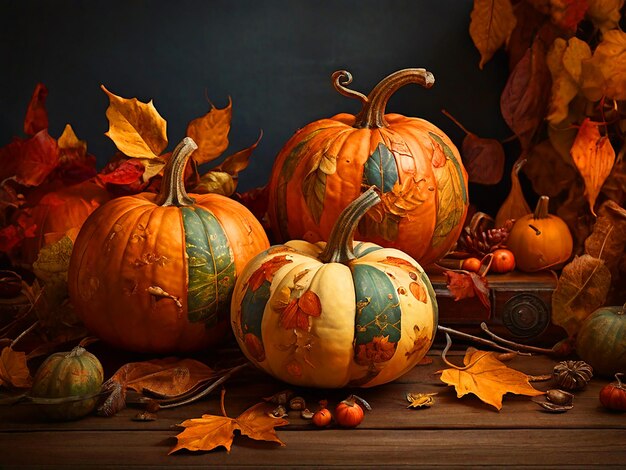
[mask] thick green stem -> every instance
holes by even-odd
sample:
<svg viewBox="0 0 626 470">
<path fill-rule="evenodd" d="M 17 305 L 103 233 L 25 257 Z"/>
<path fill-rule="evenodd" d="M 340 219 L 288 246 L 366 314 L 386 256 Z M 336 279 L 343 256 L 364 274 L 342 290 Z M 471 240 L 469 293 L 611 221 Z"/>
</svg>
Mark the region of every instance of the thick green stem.
<svg viewBox="0 0 626 470">
<path fill-rule="evenodd" d="M 333 74 L 333 82 L 336 89 L 345 96 L 356 97 L 363 103 L 363 107 L 357 116 L 353 127 L 358 128 L 379 128 L 388 126 L 384 118 L 387 103 L 390 97 L 400 88 L 410 83 L 416 83 L 426 88 L 432 87 L 435 80 L 433 74 L 422 68 L 410 68 L 398 71 L 386 77 L 377 84 L 367 97 L 362 94 L 346 88 L 345 85 L 349 84 L 352 80 L 352 76 L 346 71 L 338 71 Z"/>
<path fill-rule="evenodd" d="M 184 173 L 186 165 L 191 154 L 198 148 L 196 143 L 189 137 L 185 137 L 177 146 L 173 152 L 172 156 L 165 168 L 164 175 L 161 184 L 161 188 L 156 203 L 161 206 L 175 206 L 180 207 L 194 204 L 194 199 L 189 196 L 184 187 Z"/>
<path fill-rule="evenodd" d="M 378 204 L 381 200 L 374 186 L 372 186 L 346 207 L 339 216 L 332 230 L 327 244 L 324 250 L 318 258 L 325 263 L 336 262 L 345 264 L 356 258 L 353 249 L 353 236 L 359 222 L 369 209 Z"/>
</svg>

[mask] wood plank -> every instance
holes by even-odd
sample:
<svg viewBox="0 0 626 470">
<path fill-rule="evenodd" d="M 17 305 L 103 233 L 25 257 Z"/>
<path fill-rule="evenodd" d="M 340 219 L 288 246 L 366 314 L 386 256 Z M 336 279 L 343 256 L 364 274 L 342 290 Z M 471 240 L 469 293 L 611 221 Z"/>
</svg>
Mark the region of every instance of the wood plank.
<svg viewBox="0 0 626 470">
<path fill-rule="evenodd" d="M 222 450 L 204 453 L 192 453 L 184 451 L 168 457 L 167 452 L 176 443 L 169 432 L 161 431 L 133 432 L 53 432 L 4 434 L 0 443 L 0 464 L 3 469 L 90 467 L 107 468 L 122 464 L 126 468 L 162 467 L 174 465 L 179 468 L 204 466 L 237 467 L 253 466 L 257 468 L 322 466 L 327 467 L 391 467 L 502 466 L 514 463 L 545 468 L 552 466 L 571 466 L 588 468 L 593 465 L 623 465 L 626 458 L 626 430 L 564 430 L 557 433 L 547 433 L 541 430 L 459 430 L 385 431 L 358 429 L 354 430 L 327 430 L 303 432 L 280 431 L 279 436 L 287 444 L 284 448 L 270 443 L 256 442 L 246 438 L 238 438 L 229 454 Z"/>
</svg>

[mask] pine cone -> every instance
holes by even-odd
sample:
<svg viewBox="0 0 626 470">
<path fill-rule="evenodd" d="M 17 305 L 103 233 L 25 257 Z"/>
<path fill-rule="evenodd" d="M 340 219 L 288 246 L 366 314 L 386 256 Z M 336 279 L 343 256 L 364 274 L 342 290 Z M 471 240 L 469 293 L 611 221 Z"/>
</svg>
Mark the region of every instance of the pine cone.
<svg viewBox="0 0 626 470">
<path fill-rule="evenodd" d="M 500 248 L 504 248 L 508 239 L 509 234 L 515 220 L 510 219 L 506 221 L 503 227 L 486 229 L 487 230 L 472 230 L 471 226 L 466 226 L 462 235 L 459 241 L 459 248 L 473 255 L 483 256 Z"/>
</svg>

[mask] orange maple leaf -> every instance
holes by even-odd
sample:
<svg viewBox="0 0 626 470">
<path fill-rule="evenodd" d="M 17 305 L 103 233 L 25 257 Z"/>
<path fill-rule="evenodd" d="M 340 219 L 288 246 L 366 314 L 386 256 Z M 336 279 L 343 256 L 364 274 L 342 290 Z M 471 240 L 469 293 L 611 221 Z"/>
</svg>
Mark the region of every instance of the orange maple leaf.
<svg viewBox="0 0 626 470">
<path fill-rule="evenodd" d="M 0 357 L 0 386 L 11 388 L 29 388 L 32 384 L 32 379 L 27 364 L 26 354 L 23 352 L 14 351 L 9 345 L 2 350 Z"/>
<path fill-rule="evenodd" d="M 187 420 L 179 425 L 186 429 L 176 436 L 178 444 L 170 450 L 169 455 L 181 449 L 196 451 L 209 451 L 221 446 L 229 452 L 233 443 L 235 430 L 239 430 L 241 434 L 256 440 L 275 442 L 282 446 L 286 445 L 277 437 L 275 428 L 289 424 L 286 419 L 270 417 L 270 413 L 274 405 L 266 403 L 258 403 L 245 411 L 235 419 L 226 416 L 204 415 L 200 418 Z"/>
<path fill-rule="evenodd" d="M 477 350 L 473 348 L 468 348 L 464 360 L 465 367 L 457 367 L 451 364 L 451 368 L 440 371 L 442 382 L 455 387 L 459 398 L 467 394 L 472 393 L 485 403 L 493 406 L 499 411 L 502 407 L 502 398 L 507 393 L 511 393 L 537 397 L 545 392 L 537 390 L 531 386 L 527 375 L 519 371 L 509 368 L 496 358 L 496 353 Z"/>
<path fill-rule="evenodd" d="M 210 111 L 203 116 L 191 121 L 188 125 L 186 134 L 194 140 L 197 144 L 198 148 L 193 157 L 198 164 L 203 164 L 215 159 L 225 151 L 229 144 L 228 136 L 230 129 L 232 114 L 232 102 L 229 97 L 229 103 L 225 108 L 219 109 L 212 105 Z"/>
<path fill-rule="evenodd" d="M 317 294 L 307 289 L 298 299 L 294 299 L 285 305 L 277 309 L 281 313 L 280 318 L 280 323 L 283 328 L 290 329 L 298 328 L 305 330 L 309 330 L 309 317 L 319 317 L 321 314 L 321 302 Z"/>
</svg>

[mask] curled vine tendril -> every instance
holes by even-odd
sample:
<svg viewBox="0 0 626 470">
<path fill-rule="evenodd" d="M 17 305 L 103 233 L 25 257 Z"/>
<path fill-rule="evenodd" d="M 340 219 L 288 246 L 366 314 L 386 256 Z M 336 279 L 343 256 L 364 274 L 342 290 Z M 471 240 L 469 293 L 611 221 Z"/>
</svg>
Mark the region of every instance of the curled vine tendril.
<svg viewBox="0 0 626 470">
<path fill-rule="evenodd" d="M 344 96 L 352 98 L 356 98 L 364 104 L 370 102 L 367 96 L 359 92 L 352 90 L 346 87 L 352 82 L 353 78 L 350 72 L 344 70 L 340 70 L 332 73 L 332 80 L 335 90 Z"/>
</svg>

